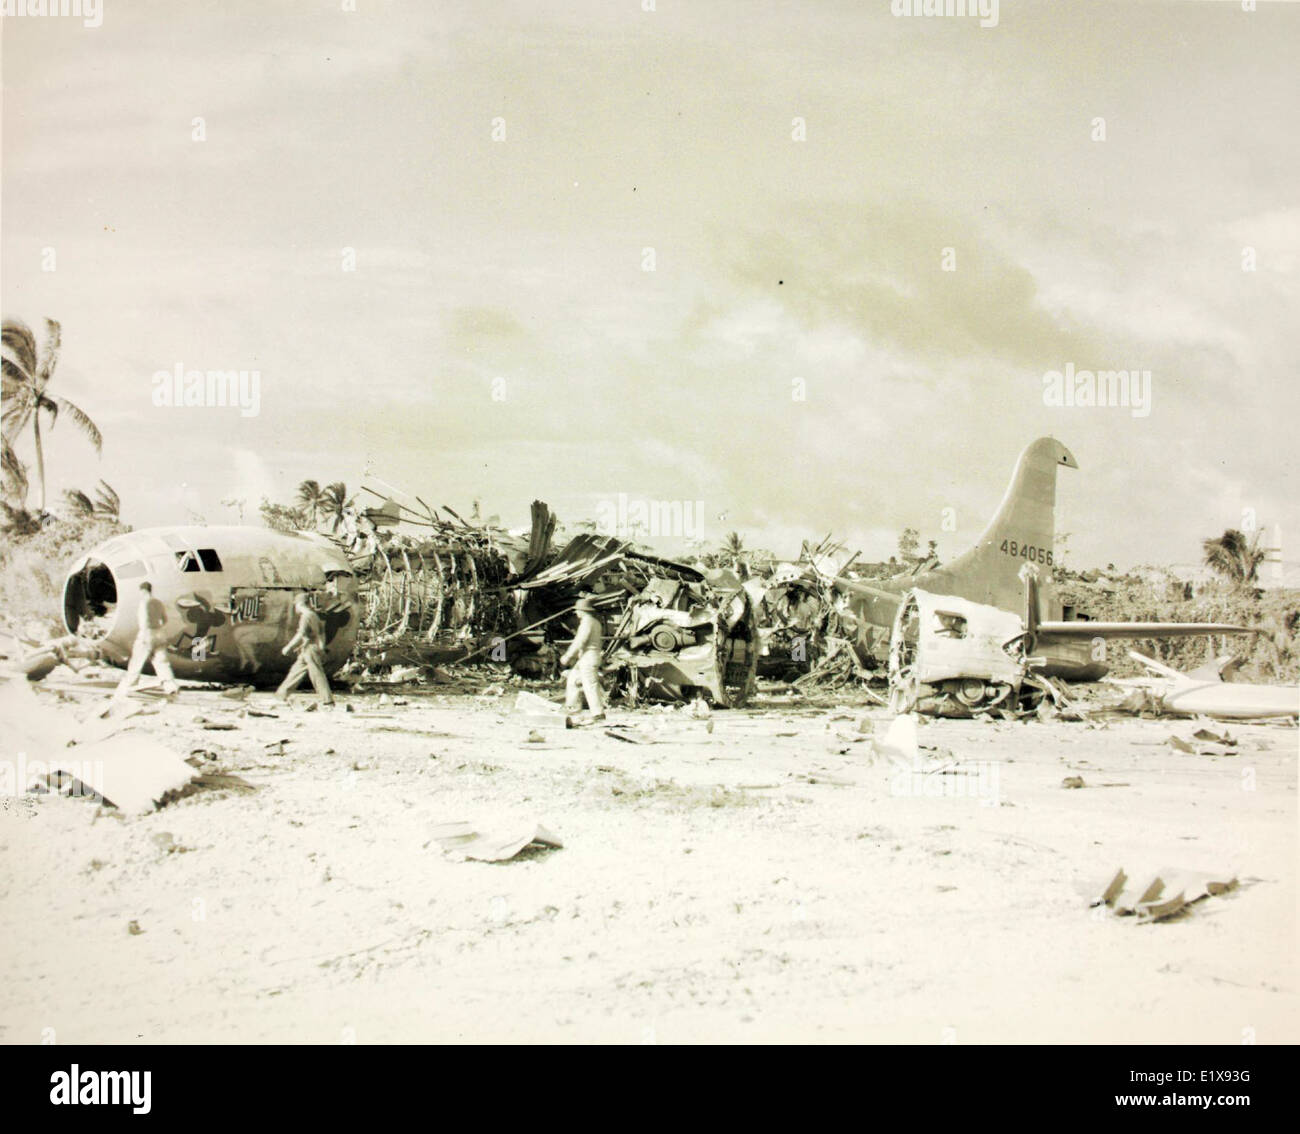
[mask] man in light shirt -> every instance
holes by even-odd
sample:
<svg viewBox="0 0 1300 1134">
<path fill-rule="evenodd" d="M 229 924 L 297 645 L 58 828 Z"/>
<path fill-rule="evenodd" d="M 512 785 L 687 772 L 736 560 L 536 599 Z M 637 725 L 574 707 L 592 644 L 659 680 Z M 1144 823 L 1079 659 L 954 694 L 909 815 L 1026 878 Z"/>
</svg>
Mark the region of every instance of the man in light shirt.
<svg viewBox="0 0 1300 1134">
<path fill-rule="evenodd" d="M 561 666 L 569 667 L 566 685 L 566 709 L 570 711 L 580 710 L 584 693 L 591 720 L 605 720 L 599 680 L 599 672 L 603 635 L 601 623 L 591 598 L 579 598 L 575 608 L 579 616 L 579 626 L 575 638 L 561 658 Z"/>
<path fill-rule="evenodd" d="M 146 662 L 152 662 L 155 674 L 161 679 L 164 692 L 171 694 L 178 690 L 167 654 L 164 630 L 166 621 L 166 609 L 163 603 L 152 595 L 152 585 L 146 581 L 139 584 L 140 598 L 137 614 L 138 630 L 126 671 L 114 694 L 115 699 L 124 697 L 139 677 Z"/>
<path fill-rule="evenodd" d="M 281 652 L 287 655 L 297 648 L 297 658 L 277 691 L 277 696 L 287 704 L 291 692 L 300 684 L 304 676 L 309 676 L 321 704 L 327 706 L 333 705 L 332 693 L 324 667 L 324 629 L 322 621 L 311 606 L 309 597 L 305 592 L 297 595 L 294 601 L 294 608 L 300 618 L 296 634 L 285 646 Z"/>
</svg>

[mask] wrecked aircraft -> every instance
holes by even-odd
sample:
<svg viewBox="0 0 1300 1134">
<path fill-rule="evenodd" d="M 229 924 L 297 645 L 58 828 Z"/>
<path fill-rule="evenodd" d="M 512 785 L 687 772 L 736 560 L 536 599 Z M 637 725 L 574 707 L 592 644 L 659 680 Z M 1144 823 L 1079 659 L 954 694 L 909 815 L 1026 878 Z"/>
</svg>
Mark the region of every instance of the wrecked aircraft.
<svg viewBox="0 0 1300 1134">
<path fill-rule="evenodd" d="M 531 530 L 525 538 L 491 526 L 466 523 L 444 506 L 454 524 L 421 503 L 422 512 L 385 497 L 381 508 L 347 512 L 341 535 L 357 578 L 363 607 L 357 664 L 368 667 L 402 664 L 428 665 L 485 656 L 529 677 L 555 676 L 560 642 L 573 632 L 573 604 L 580 595 L 592 595 L 606 624 L 605 668 L 615 673 L 615 693 L 634 701 L 645 696 L 690 697 L 701 691 L 718 705 L 740 704 L 752 689 L 757 658 L 755 619 L 751 600 L 738 579 L 726 572 L 707 572 L 636 550 L 633 544 L 593 534 L 578 535 L 556 554 L 550 548 L 557 521 L 543 502 L 533 501 Z"/>
<path fill-rule="evenodd" d="M 307 590 L 326 627 L 326 672 L 333 674 L 355 655 L 360 665 L 435 664 L 460 658 L 481 643 L 498 640 L 518 625 L 519 602 L 507 583 L 516 572 L 536 565 L 545 553 L 556 522 L 545 505 L 535 501 L 533 541 L 428 511 L 421 514 L 387 499 L 379 509 L 345 509 L 336 534 L 286 533 L 251 527 L 158 528 L 122 534 L 96 548 L 72 566 L 64 586 L 64 619 L 72 637 L 31 655 L 28 667 L 34 677 L 47 672 L 64 656 L 93 656 L 124 667 L 135 637 L 136 587 L 147 580 L 168 612 L 169 651 L 176 676 L 195 680 L 263 684 L 278 681 L 293 662 L 280 652 L 297 628 L 291 602 L 296 593 Z"/>
<path fill-rule="evenodd" d="M 115 536 L 75 562 L 65 578 L 62 615 L 69 633 L 112 665 L 126 667 L 137 631 L 138 585 L 147 580 L 166 611 L 167 650 L 176 676 L 190 680 L 263 684 L 277 682 L 294 662 L 281 651 L 296 631 L 295 596 L 306 591 L 325 626 L 325 670 L 335 672 L 350 656 L 357 639 L 360 607 L 355 573 L 343 552 L 323 537 L 284 533 L 261 528 L 192 526 L 145 529 Z"/>
<path fill-rule="evenodd" d="M 136 634 L 134 585 L 147 579 L 166 609 L 176 676 L 198 680 L 271 683 L 292 664 L 280 651 L 294 632 L 293 597 L 306 590 L 326 624 L 326 669 L 332 674 L 353 656 L 359 669 L 468 660 L 487 652 L 525 676 L 555 676 L 559 642 L 572 630 L 572 605 L 580 595 L 592 595 L 606 623 L 605 667 L 615 673 L 615 696 L 688 698 L 702 694 L 720 706 L 743 704 L 753 690 L 761 661 L 767 672 L 800 682 L 857 680 L 867 675 L 864 659 L 887 661 L 895 699 L 961 714 L 1012 704 L 1034 674 L 1087 680 L 1105 673 L 1104 639 L 1244 632 L 1246 628 L 1212 624 L 1106 623 L 1067 618 L 1050 585 L 1039 585 L 1039 572 L 1052 566 L 1056 469 L 1078 466 L 1067 448 L 1045 437 L 1024 449 L 1001 505 L 976 546 L 946 566 L 923 565 L 879 584 L 846 577 L 852 558 L 827 538 L 763 580 L 662 559 L 612 537 L 584 533 L 553 554 L 554 515 L 537 500 L 527 535 L 463 520 L 448 508 L 415 510 L 368 486 L 383 506 L 342 511 L 332 536 L 251 528 L 164 527 L 117 536 L 77 561 L 64 586 L 64 618 L 74 641 L 28 656 L 34 674 L 90 648 L 112 664 L 125 666 Z"/>
</svg>

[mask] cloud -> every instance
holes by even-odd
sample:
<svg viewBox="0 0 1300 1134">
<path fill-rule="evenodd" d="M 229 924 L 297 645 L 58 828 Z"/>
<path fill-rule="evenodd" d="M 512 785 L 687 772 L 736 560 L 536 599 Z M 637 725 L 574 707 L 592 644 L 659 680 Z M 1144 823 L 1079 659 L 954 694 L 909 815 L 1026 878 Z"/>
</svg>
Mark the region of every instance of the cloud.
<svg viewBox="0 0 1300 1134">
<path fill-rule="evenodd" d="M 975 356 L 1012 365 L 1040 364 L 1043 358 L 1079 356 L 1095 339 L 1095 329 L 1072 325 L 1069 318 L 1044 306 L 1036 278 L 1019 262 L 999 248 L 962 211 L 947 212 L 925 203 L 840 202 L 835 204 L 785 210 L 781 226 L 748 233 L 725 252 L 730 278 L 737 286 L 779 302 L 811 329 L 836 324 L 854 329 L 867 344 L 898 348 L 909 356 L 936 361 Z M 944 270 L 944 256 L 955 269 Z"/>
</svg>

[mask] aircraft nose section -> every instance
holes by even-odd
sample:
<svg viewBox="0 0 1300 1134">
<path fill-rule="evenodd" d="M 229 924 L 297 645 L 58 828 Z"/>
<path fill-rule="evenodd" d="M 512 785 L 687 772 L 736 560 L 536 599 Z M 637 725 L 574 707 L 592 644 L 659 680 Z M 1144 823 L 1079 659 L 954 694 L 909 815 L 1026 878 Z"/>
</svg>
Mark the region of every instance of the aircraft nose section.
<svg viewBox="0 0 1300 1134">
<path fill-rule="evenodd" d="M 130 609 L 130 598 L 139 582 L 147 577 L 148 567 L 135 543 L 125 536 L 118 536 L 91 550 L 74 564 L 65 578 L 63 593 L 63 617 L 69 632 L 85 637 L 107 641 L 126 633 L 134 634 L 134 617 Z"/>
<path fill-rule="evenodd" d="M 69 632 L 85 637 L 109 637 L 115 627 L 120 606 L 120 583 L 111 566 L 92 553 L 78 561 L 65 578 L 63 593 L 63 619 Z"/>
</svg>

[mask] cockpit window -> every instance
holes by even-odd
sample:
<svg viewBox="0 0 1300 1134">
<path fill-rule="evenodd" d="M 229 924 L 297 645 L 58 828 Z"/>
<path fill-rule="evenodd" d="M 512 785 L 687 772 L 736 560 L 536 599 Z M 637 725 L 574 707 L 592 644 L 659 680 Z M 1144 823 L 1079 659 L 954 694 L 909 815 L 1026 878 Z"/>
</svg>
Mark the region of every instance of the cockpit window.
<svg viewBox="0 0 1300 1134">
<path fill-rule="evenodd" d="M 207 548 L 209 549 L 199 548 L 198 553 L 204 570 L 210 572 L 218 572 L 222 571 L 222 567 L 221 562 L 215 549 Z"/>
<path fill-rule="evenodd" d="M 177 551 L 175 554 L 178 569 L 182 572 L 199 572 L 201 569 L 198 557 L 193 551 Z"/>
<path fill-rule="evenodd" d="M 936 635 L 960 639 L 966 637 L 967 629 L 967 622 L 966 618 L 956 613 L 944 611 L 935 611 L 935 617 L 938 624 L 935 630 Z"/>
</svg>

